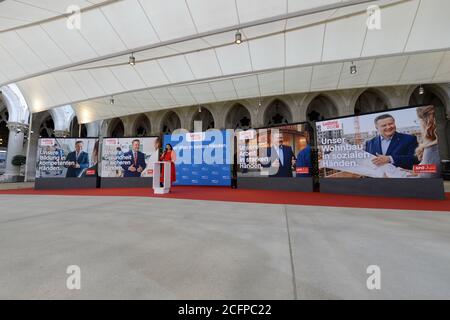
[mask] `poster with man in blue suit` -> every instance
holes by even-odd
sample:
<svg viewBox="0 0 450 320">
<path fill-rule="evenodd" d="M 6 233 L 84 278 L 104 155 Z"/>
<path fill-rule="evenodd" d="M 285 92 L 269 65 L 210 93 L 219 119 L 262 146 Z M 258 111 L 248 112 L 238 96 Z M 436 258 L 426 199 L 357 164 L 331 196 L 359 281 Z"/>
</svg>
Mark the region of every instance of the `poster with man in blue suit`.
<svg viewBox="0 0 450 320">
<path fill-rule="evenodd" d="M 101 174 L 102 178 L 148 178 L 153 177 L 153 163 L 159 161 L 159 155 L 160 141 L 159 137 L 128 137 L 124 138 L 103 138 L 101 158 Z"/>
<path fill-rule="evenodd" d="M 392 164 L 395 166 L 411 170 L 414 164 L 418 164 L 418 160 L 415 154 L 415 151 L 418 146 L 417 137 L 410 134 L 397 132 L 396 123 L 394 117 L 387 113 L 375 117 L 374 124 L 378 133 L 375 137 L 365 143 L 365 151 L 376 156 L 372 161 L 375 165 Z"/>
<path fill-rule="evenodd" d="M 319 176 L 327 178 L 432 178 L 440 178 L 440 164 L 435 107 L 431 106 L 409 107 L 362 115 L 340 118 L 317 122 L 316 127 L 317 140 L 319 155 Z"/>
<path fill-rule="evenodd" d="M 99 140 L 95 138 L 39 138 L 38 143 L 36 171 L 36 178 L 76 178 L 97 177 L 98 172 L 97 167 L 98 160 Z"/>
<path fill-rule="evenodd" d="M 309 127 L 307 123 L 299 123 L 256 129 L 250 129 L 243 131 L 237 132 L 237 176 L 245 177 L 278 178 L 300 178 L 311 177 L 312 173 L 312 167 Z"/>
<path fill-rule="evenodd" d="M 140 140 L 135 138 L 132 142 L 132 149 L 122 155 L 124 160 L 122 165 L 123 171 L 123 177 L 141 177 L 142 172 L 144 171 L 147 165 L 145 159 L 146 157 L 144 153 L 140 151 Z"/>
<path fill-rule="evenodd" d="M 67 168 L 66 177 L 78 177 L 82 175 L 83 170 L 89 168 L 89 156 L 87 152 L 83 151 L 83 147 L 84 145 L 83 141 L 79 140 L 75 144 L 75 150 L 71 152 L 66 156 L 66 161 L 70 163 L 66 165 Z"/>
<path fill-rule="evenodd" d="M 292 169 L 296 159 L 293 152 L 292 147 L 284 144 L 283 133 L 277 133 L 272 136 L 272 140 L 271 147 L 267 149 L 267 159 L 271 159 L 265 163 L 263 161 L 262 166 L 268 168 L 269 168 L 269 177 L 293 177 Z"/>
</svg>

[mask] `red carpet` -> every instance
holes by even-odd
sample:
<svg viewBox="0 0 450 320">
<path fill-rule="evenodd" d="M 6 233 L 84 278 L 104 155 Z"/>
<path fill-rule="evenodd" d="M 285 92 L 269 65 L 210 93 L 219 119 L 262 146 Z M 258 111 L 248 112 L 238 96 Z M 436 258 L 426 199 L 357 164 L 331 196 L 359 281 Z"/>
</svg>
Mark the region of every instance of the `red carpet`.
<svg viewBox="0 0 450 320">
<path fill-rule="evenodd" d="M 0 194 L 23 195 L 53 195 L 76 196 L 119 196 L 152 197 L 184 199 L 241 202 L 276 204 L 305 205 L 341 207 L 416 210 L 445 211 L 450 212 L 450 193 L 446 193 L 446 200 L 430 200 L 376 197 L 362 196 L 340 195 L 319 193 L 310 193 L 240 189 L 233 189 L 226 187 L 183 187 L 179 186 L 173 188 L 171 193 L 167 195 L 154 195 L 152 189 L 139 188 L 97 189 L 48 190 L 21 189 L 11 190 L 0 190 Z"/>
</svg>

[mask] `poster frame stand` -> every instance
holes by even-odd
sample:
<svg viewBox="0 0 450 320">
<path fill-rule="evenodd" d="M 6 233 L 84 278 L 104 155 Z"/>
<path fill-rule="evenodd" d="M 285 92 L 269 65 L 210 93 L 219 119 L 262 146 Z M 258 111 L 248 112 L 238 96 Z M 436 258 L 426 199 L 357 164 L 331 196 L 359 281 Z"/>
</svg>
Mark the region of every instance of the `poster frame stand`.
<svg viewBox="0 0 450 320">
<path fill-rule="evenodd" d="M 235 183 L 237 189 L 268 190 L 273 190 L 299 192 L 314 192 L 314 179 L 313 175 L 310 177 L 304 177 L 296 178 L 294 173 L 292 177 L 271 177 L 267 176 L 263 177 L 259 176 L 244 176 L 239 173 L 238 166 L 239 166 L 238 161 L 238 138 L 235 133 L 234 142 L 235 153 L 234 158 L 233 175 L 236 179 Z M 282 128 L 286 126 L 305 125 L 307 131 L 310 136 L 310 148 L 316 147 L 312 144 L 314 133 L 313 128 L 308 121 L 299 121 L 285 124 L 276 124 L 269 126 L 262 126 L 246 129 L 249 130 L 270 130 Z"/>
<path fill-rule="evenodd" d="M 101 169 L 99 172 L 100 182 L 100 188 L 104 189 L 113 188 L 148 188 L 153 186 L 153 177 L 102 177 Z M 160 139 L 161 144 L 161 137 L 157 135 L 151 135 L 149 136 L 138 137 L 136 136 L 125 136 L 120 138 L 107 136 L 108 137 L 101 137 L 101 145 L 103 149 L 104 140 L 109 139 L 129 139 L 156 138 Z M 99 164 L 100 169 L 102 167 L 102 158 L 103 150 L 100 155 Z M 159 160 L 160 151 L 158 148 L 158 158 Z"/>
<path fill-rule="evenodd" d="M 320 193 L 324 193 L 348 195 L 375 196 L 401 198 L 411 198 L 437 200 L 445 200 L 445 192 L 443 180 L 442 178 L 347 178 L 341 178 L 319 177 Z M 391 108 L 387 110 L 377 111 L 329 118 L 319 121 L 314 121 L 316 144 L 315 148 L 319 148 L 317 132 L 317 122 L 328 121 L 380 113 L 391 113 L 397 111 L 427 106 L 429 104 L 421 104 L 419 105 L 414 105 Z"/>
<path fill-rule="evenodd" d="M 100 158 L 100 152 L 98 151 L 97 167 L 95 175 L 78 178 L 79 177 L 72 177 L 68 178 L 64 177 L 49 177 L 45 178 L 35 177 L 34 184 L 34 189 L 37 190 L 65 189 L 96 189 L 98 185 L 99 174 L 98 169 Z M 38 144 L 37 150 L 39 150 L 39 141 L 42 139 L 63 139 L 86 140 L 91 139 L 95 140 L 99 140 L 99 149 L 100 151 L 102 140 L 100 137 L 78 137 L 69 136 L 65 137 L 58 137 L 42 138 L 38 138 L 37 142 Z M 39 155 L 36 155 L 36 171 L 38 164 L 38 159 Z"/>
</svg>

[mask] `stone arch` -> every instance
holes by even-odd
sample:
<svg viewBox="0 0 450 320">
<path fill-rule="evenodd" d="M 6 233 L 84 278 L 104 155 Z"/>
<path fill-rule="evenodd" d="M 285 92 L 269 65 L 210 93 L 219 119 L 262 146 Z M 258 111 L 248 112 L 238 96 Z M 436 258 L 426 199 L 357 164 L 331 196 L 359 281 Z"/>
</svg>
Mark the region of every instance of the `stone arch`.
<svg viewBox="0 0 450 320">
<path fill-rule="evenodd" d="M 15 84 L 11 84 L 4 86 L 0 87 L 0 97 L 6 107 L 9 115 L 8 120 L 10 122 L 14 122 L 28 124 L 30 115 L 27 103 L 20 90 Z"/>
<path fill-rule="evenodd" d="M 14 84 L 9 84 L 0 88 L 0 110 L 2 114 L 2 120 L 0 120 L 0 148 L 7 151 L 6 160 L 4 164 L 5 170 L 0 180 L 5 181 L 15 181 L 16 177 L 21 174 L 20 169 L 16 166 L 12 165 L 12 159 L 17 155 L 24 154 L 24 149 L 25 135 L 27 131 L 30 118 L 30 115 L 27 103 L 19 88 Z M 34 164 L 35 162 L 27 158 L 27 163 Z"/>
<path fill-rule="evenodd" d="M 276 98 L 270 103 L 268 105 L 264 110 L 263 115 L 263 124 L 270 127 L 270 126 L 286 124 L 293 122 L 293 114 L 289 107 L 285 102 L 278 98 Z"/>
<path fill-rule="evenodd" d="M 338 107 L 333 100 L 326 95 L 320 94 L 312 98 L 309 102 L 306 109 L 306 121 L 311 122 L 325 120 L 330 118 L 337 117 L 339 113 L 338 111 Z"/>
<path fill-rule="evenodd" d="M 413 106 L 418 105 L 434 105 L 435 109 L 437 126 L 437 130 L 439 146 L 439 151 L 442 158 L 448 159 L 450 156 L 449 152 L 450 148 L 450 121 L 447 117 L 446 112 L 448 106 L 446 106 L 446 99 L 439 90 L 435 86 L 431 85 L 423 85 L 424 92 L 420 95 L 420 86 L 415 87 L 410 96 L 409 101 L 409 105 Z"/>
<path fill-rule="evenodd" d="M 72 120 L 76 115 L 71 105 L 66 105 L 59 107 L 50 109 L 48 112 L 50 113 L 54 122 L 54 128 L 56 135 L 61 136 L 65 135 L 70 136 L 70 128 Z"/>
<path fill-rule="evenodd" d="M 320 121 L 325 120 L 331 118 L 337 117 L 339 113 L 338 107 L 333 100 L 329 97 L 323 94 L 318 94 L 310 99 L 307 105 L 306 110 L 306 120 L 309 125 L 310 141 L 311 145 L 315 145 L 316 134 L 315 133 L 315 121 Z"/>
<path fill-rule="evenodd" d="M 160 131 L 163 134 L 169 134 L 173 132 L 177 129 L 181 129 L 181 119 L 179 115 L 174 111 L 170 111 L 166 112 L 162 118 L 161 122 Z"/>
<path fill-rule="evenodd" d="M 8 122 L 9 114 L 7 109 L 2 107 L 2 102 L 0 99 L 0 150 L 5 149 L 8 145 L 9 134 L 9 130 L 7 126 Z"/>
<path fill-rule="evenodd" d="M 48 112 L 47 115 L 43 117 L 41 123 L 40 121 L 39 130 L 39 136 L 40 138 L 44 138 L 55 137 L 55 124 L 52 115 Z"/>
<path fill-rule="evenodd" d="M 135 120 L 132 127 L 132 131 L 134 136 L 141 137 L 150 136 L 151 134 L 151 124 L 149 118 L 144 114 L 140 114 Z"/>
<path fill-rule="evenodd" d="M 120 138 L 124 137 L 125 133 L 125 129 L 123 121 L 119 118 L 116 118 L 112 119 L 108 126 L 108 134 L 106 134 L 110 137 Z"/>
<path fill-rule="evenodd" d="M 212 113 L 208 108 L 204 107 L 200 107 L 200 108 L 195 110 L 191 118 L 190 125 L 190 129 L 192 132 L 195 128 L 194 127 L 195 121 L 201 121 L 202 123 L 202 131 L 206 131 L 206 130 L 215 128 L 215 121 L 214 117 Z"/>
<path fill-rule="evenodd" d="M 360 94 L 358 96 L 354 104 L 354 114 L 356 115 L 386 110 L 390 108 L 389 100 L 385 94 L 379 90 L 373 88 L 369 88 L 364 91 Z"/>
<path fill-rule="evenodd" d="M 250 112 L 248 108 L 241 104 L 237 103 L 232 106 L 228 111 L 225 118 L 226 129 L 241 129 L 245 130 L 252 127 L 252 117 Z"/>
<path fill-rule="evenodd" d="M 450 117 L 450 85 L 444 86 L 446 85 L 434 84 L 427 84 L 423 85 L 425 92 L 430 91 L 436 95 L 444 104 L 446 108 L 446 112 Z M 408 87 L 404 90 L 403 97 L 403 101 L 402 105 L 407 105 L 411 102 L 411 98 L 414 94 L 418 92 L 419 85 L 406 86 Z"/>
</svg>

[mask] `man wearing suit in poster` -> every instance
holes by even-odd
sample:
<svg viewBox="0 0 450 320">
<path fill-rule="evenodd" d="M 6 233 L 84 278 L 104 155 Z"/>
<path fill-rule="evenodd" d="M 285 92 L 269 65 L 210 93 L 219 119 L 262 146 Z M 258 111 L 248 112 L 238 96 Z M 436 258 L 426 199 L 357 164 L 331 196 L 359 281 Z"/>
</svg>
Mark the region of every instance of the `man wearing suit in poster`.
<svg viewBox="0 0 450 320">
<path fill-rule="evenodd" d="M 295 159 L 293 151 L 291 147 L 284 145 L 283 137 L 283 133 L 275 133 L 272 138 L 272 144 L 271 148 L 267 149 L 267 156 L 270 160 L 270 163 L 262 164 L 263 167 L 270 167 L 270 177 L 292 177 L 292 164 Z"/>
<path fill-rule="evenodd" d="M 68 169 L 65 177 L 79 177 L 83 172 L 83 170 L 89 167 L 89 157 L 87 153 L 82 150 L 83 146 L 83 141 L 76 141 L 75 146 L 75 151 L 69 153 L 66 158 L 66 161 L 74 163 L 73 165 L 66 166 Z"/>
<path fill-rule="evenodd" d="M 302 169 L 308 168 L 307 171 L 302 173 L 298 172 L 297 171 L 296 176 L 297 178 L 306 177 L 311 177 L 312 175 L 312 169 L 311 152 L 311 148 L 309 144 L 307 144 L 307 146 L 298 153 L 296 163 L 296 168 L 297 170 L 301 168 L 304 168 Z"/>
<path fill-rule="evenodd" d="M 395 119 L 389 114 L 384 114 L 375 118 L 374 123 L 379 135 L 366 142 L 365 147 L 365 151 L 376 156 L 371 162 L 378 166 L 390 163 L 396 166 L 404 169 L 411 170 L 414 164 L 420 163 L 415 155 L 415 151 L 418 146 L 418 142 L 416 137 L 412 135 L 400 133 L 396 131 Z"/>
<path fill-rule="evenodd" d="M 128 161 L 123 161 L 129 163 L 123 164 L 122 167 L 124 171 L 124 177 L 141 177 L 141 173 L 143 172 L 146 167 L 145 154 L 139 151 L 140 147 L 140 139 L 136 139 L 132 141 L 132 150 L 128 151 L 129 152 L 124 153 L 124 159 L 131 159 Z"/>
</svg>

